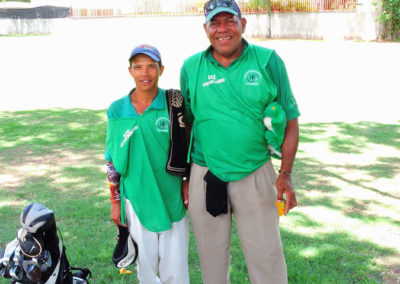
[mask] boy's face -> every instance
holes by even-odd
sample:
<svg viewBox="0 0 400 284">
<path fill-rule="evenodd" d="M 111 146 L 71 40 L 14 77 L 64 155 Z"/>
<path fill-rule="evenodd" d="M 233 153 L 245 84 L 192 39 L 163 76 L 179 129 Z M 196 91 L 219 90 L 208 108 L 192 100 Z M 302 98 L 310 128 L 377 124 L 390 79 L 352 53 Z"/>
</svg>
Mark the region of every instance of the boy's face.
<svg viewBox="0 0 400 284">
<path fill-rule="evenodd" d="M 148 56 L 143 54 L 138 54 L 133 57 L 129 71 L 134 80 L 136 84 L 136 91 L 143 91 L 147 92 L 152 91 L 158 91 L 158 82 L 159 76 L 161 76 L 165 67 L 163 66 L 160 67 L 158 63 Z"/>
</svg>

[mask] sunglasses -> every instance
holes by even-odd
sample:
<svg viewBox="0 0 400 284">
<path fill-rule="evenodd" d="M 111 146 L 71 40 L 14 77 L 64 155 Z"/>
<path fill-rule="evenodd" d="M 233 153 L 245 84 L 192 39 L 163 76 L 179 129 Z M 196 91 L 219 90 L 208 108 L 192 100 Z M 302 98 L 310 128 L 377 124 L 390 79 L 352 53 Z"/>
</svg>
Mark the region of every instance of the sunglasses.
<svg viewBox="0 0 400 284">
<path fill-rule="evenodd" d="M 204 6 L 204 12 L 206 17 L 211 11 L 212 11 L 216 9 L 217 7 L 230 8 L 234 10 L 240 14 L 240 12 L 239 8 L 234 0 L 210 0 L 206 2 Z"/>
</svg>

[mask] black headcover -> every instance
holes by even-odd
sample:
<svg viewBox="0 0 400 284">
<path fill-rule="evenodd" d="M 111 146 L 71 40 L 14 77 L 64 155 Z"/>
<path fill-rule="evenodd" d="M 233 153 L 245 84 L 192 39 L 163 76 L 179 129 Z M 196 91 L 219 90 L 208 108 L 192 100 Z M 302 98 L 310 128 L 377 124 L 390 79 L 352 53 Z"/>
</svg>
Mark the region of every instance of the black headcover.
<svg viewBox="0 0 400 284">
<path fill-rule="evenodd" d="M 118 226 L 118 241 L 113 253 L 112 259 L 116 267 L 119 268 L 127 267 L 128 266 L 136 261 L 138 254 L 138 249 L 137 245 L 131 236 L 127 227 Z"/>
</svg>

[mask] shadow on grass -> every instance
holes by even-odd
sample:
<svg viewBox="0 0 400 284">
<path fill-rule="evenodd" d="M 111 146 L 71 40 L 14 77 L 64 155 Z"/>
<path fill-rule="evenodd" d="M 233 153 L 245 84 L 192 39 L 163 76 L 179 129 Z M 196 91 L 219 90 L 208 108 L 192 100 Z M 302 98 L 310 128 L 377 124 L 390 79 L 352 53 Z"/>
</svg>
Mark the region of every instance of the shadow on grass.
<svg viewBox="0 0 400 284">
<path fill-rule="evenodd" d="M 324 163 L 308 157 L 301 157 L 296 160 L 294 168 L 295 169 L 294 180 L 297 188 L 301 188 L 323 192 L 333 192 L 341 190 L 341 188 L 335 185 L 333 185 L 330 179 L 334 178 L 347 183 L 351 185 L 359 187 L 363 189 L 372 191 L 384 197 L 384 196 L 396 199 L 400 199 L 400 194 L 396 194 L 390 193 L 378 188 L 364 184 L 369 181 L 359 178 L 349 179 L 335 172 L 335 170 L 339 165 Z M 400 159 L 395 157 L 391 158 L 386 158 L 382 157 L 376 159 L 377 163 L 370 165 L 362 166 L 355 164 L 348 164 L 339 166 L 341 168 L 350 172 L 356 170 L 362 171 L 372 179 L 379 178 L 385 178 L 390 179 L 396 177 L 400 172 Z M 326 199 L 324 205 L 328 205 Z"/>
<path fill-rule="evenodd" d="M 393 147 L 400 151 L 400 124 L 386 124 L 371 122 L 345 123 L 340 122 L 338 123 L 309 123 L 301 125 L 301 137 L 300 141 L 306 143 L 316 143 L 322 140 L 328 140 L 331 152 L 346 153 L 359 153 L 370 143 L 383 145 Z M 334 135 L 331 134 L 334 130 Z"/>
<path fill-rule="evenodd" d="M 25 151 L 34 156 L 46 153 L 47 154 L 68 149 L 73 150 L 96 149 L 104 149 L 105 137 L 105 128 L 106 116 L 104 110 L 93 111 L 95 110 L 73 109 L 69 110 L 57 109 L 55 110 L 21 111 L 17 112 L 0 112 L 0 150 L 2 154 L 0 158 L 2 162 L 10 162 L 13 158 L 13 153 Z"/>
<path fill-rule="evenodd" d="M 378 246 L 370 242 L 357 240 L 357 237 L 344 232 L 337 232 L 321 234 L 312 237 L 308 237 L 303 235 L 294 234 L 286 230 L 282 230 L 282 240 L 287 261 L 289 283 L 375 283 L 381 279 L 382 268 L 377 265 L 374 260 L 376 255 L 396 255 L 395 250 L 387 249 Z"/>
<path fill-rule="evenodd" d="M 376 258 L 382 256 L 396 256 L 397 253 L 395 249 L 384 248 L 374 243 L 366 241 L 360 241 L 356 235 L 352 235 L 344 231 L 340 231 L 327 233 L 320 233 L 316 235 L 307 235 L 294 233 L 286 229 L 281 229 L 281 235 L 288 271 L 288 275 L 289 283 L 380 283 L 384 283 L 382 279 L 382 272 L 388 268 L 379 266 L 376 261 Z M 250 283 L 246 264 L 237 233 L 234 227 L 234 232 L 232 235 L 232 244 L 231 248 L 232 260 L 230 271 L 232 283 Z M 311 220 L 303 214 L 293 212 L 289 218 L 295 218 L 298 225 L 310 228 L 316 228 L 322 225 Z"/>
<path fill-rule="evenodd" d="M 4 176 L 16 174 L 7 171 L 9 167 L 18 171 L 18 182 L 7 182 L 0 184 L 0 221 L 0 242 L 1 248 L 14 238 L 16 230 L 20 228 L 19 216 L 23 208 L 31 202 L 40 202 L 54 211 L 58 225 L 62 231 L 69 259 L 73 266 L 82 266 L 91 268 L 94 275 L 93 283 L 135 283 L 134 277 L 120 276 L 112 265 L 110 258 L 116 240 L 115 227 L 109 219 L 110 206 L 103 158 L 106 129 L 105 111 L 83 110 L 79 109 L 63 110 L 59 109 L 17 112 L 0 112 L 0 167 Z M 312 235 L 303 235 L 282 229 L 282 237 L 288 265 L 290 283 L 364 283 L 381 282 L 379 275 L 383 268 L 375 264 L 374 260 L 382 255 L 396 257 L 396 252 L 365 241 L 358 241 L 355 236 L 346 232 Z M 293 180 L 297 189 L 299 206 L 319 206 L 342 211 L 349 218 L 355 218 L 367 223 L 384 222 L 394 226 L 398 220 L 376 216 L 367 211 L 371 202 L 358 201 L 350 198 L 339 204 L 334 194 L 340 194 L 341 188 L 332 182 L 332 178 L 388 198 L 399 199 L 396 195 L 365 184 L 363 179 L 345 179 L 334 170 L 337 165 L 327 164 L 320 160 L 305 156 L 300 144 L 300 158 L 296 160 Z M 336 123 L 307 124 L 301 126 L 301 143 L 311 143 L 328 142 L 331 151 L 338 153 L 358 153 L 370 144 L 378 144 L 400 150 L 400 126 L 365 122 L 352 124 Z M 358 170 L 373 178 L 393 178 L 400 173 L 400 157 L 378 157 L 375 164 L 362 166 L 345 164 L 340 167 L 349 171 Z M 235 230 L 232 239 L 232 283 L 249 283 L 246 265 Z M 194 240 L 192 234 L 189 259 L 192 284 L 201 283 L 200 269 Z M 299 226 L 308 228 L 311 232 L 325 226 L 294 210 L 289 217 Z M 380 200 L 375 200 L 374 206 L 384 206 Z M 32 170 L 21 170 L 29 162 Z M 314 197 L 310 192 L 318 193 Z"/>
</svg>

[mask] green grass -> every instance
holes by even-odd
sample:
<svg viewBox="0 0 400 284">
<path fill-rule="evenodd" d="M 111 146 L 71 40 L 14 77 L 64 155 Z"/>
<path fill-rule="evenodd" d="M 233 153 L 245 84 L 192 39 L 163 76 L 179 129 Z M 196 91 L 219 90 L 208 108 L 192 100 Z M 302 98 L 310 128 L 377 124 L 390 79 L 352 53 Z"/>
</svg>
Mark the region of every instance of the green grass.
<svg viewBox="0 0 400 284">
<path fill-rule="evenodd" d="M 368 122 L 350 123 L 310 123 L 301 125 L 301 140 L 293 175 L 299 206 L 287 216 L 281 218 L 281 232 L 288 269 L 289 283 L 396 283 L 400 274 L 400 124 L 385 124 Z M 134 275 L 120 275 L 113 266 L 110 258 L 116 241 L 116 228 L 109 218 L 110 202 L 103 157 L 106 128 L 105 110 L 55 109 L 47 110 L 8 112 L 0 112 L 0 247 L 2 248 L 15 237 L 16 230 L 20 228 L 19 216 L 23 208 L 31 202 L 40 202 L 54 211 L 58 227 L 62 232 L 71 266 L 88 267 L 93 271 L 92 283 L 137 283 Z M 232 239 L 232 263 L 230 271 L 232 283 L 250 283 L 239 239 L 234 228 Z M 191 234 L 189 258 L 191 283 L 202 283 L 197 252 L 194 240 Z M 5 279 L 0 279 L 0 283 L 8 283 Z"/>
</svg>

